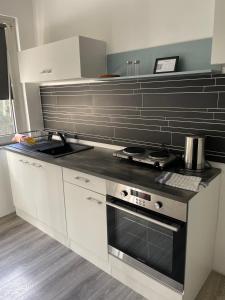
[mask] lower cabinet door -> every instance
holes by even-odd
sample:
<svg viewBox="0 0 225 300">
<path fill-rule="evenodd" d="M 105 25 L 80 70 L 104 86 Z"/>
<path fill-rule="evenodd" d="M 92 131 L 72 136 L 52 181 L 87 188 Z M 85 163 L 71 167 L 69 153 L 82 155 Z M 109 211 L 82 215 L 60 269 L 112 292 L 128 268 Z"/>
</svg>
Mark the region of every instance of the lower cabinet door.
<svg viewBox="0 0 225 300">
<path fill-rule="evenodd" d="M 35 182 L 34 183 L 35 176 L 34 169 L 30 166 L 31 160 L 27 157 L 12 153 L 13 152 L 7 152 L 7 156 L 10 178 L 14 204 L 15 204 L 15 207 L 23 211 L 29 215 L 36 218 L 37 216 L 37 211 L 36 202 L 33 195 L 37 192 Z"/>
<path fill-rule="evenodd" d="M 30 216 L 33 217 L 45 225 L 65 236 L 67 235 L 66 226 L 64 196 L 63 190 L 62 167 L 57 166 L 11 152 L 7 152 L 7 156 L 10 176 L 14 202 L 17 209 L 21 210 Z"/>
<path fill-rule="evenodd" d="M 35 166 L 35 163 L 33 167 L 35 170 L 35 176 L 34 180 L 38 189 L 38 197 L 36 197 L 37 213 L 37 218 L 42 222 L 51 228 L 59 233 L 63 234 L 64 236 L 67 234 L 66 230 L 65 209 L 63 188 L 62 171 L 61 167 L 46 163 L 38 161 Z"/>
<path fill-rule="evenodd" d="M 67 226 L 68 234 L 69 238 L 81 248 L 89 252 L 96 257 L 102 260 L 106 261 L 108 260 L 107 241 L 106 207 L 105 196 L 96 193 L 66 182 L 64 185 L 65 195 Z"/>
</svg>

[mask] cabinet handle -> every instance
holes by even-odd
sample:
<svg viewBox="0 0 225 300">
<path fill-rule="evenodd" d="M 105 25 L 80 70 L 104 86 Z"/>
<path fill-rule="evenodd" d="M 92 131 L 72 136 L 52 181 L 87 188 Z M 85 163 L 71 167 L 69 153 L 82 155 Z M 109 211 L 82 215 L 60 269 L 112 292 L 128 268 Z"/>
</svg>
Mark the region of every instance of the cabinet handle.
<svg viewBox="0 0 225 300">
<path fill-rule="evenodd" d="M 40 72 L 42 74 L 49 74 L 53 72 L 52 69 L 46 69 Z"/>
<path fill-rule="evenodd" d="M 29 164 L 29 162 L 27 161 L 25 161 L 21 159 L 19 161 L 25 164 Z"/>
<path fill-rule="evenodd" d="M 92 201 L 97 202 L 97 204 L 101 205 L 103 203 L 101 201 L 92 197 L 88 197 L 86 198 L 88 201 Z"/>
<path fill-rule="evenodd" d="M 34 163 L 30 164 L 35 167 L 41 168 L 43 166 L 40 164 Z"/>
<path fill-rule="evenodd" d="M 84 177 L 76 176 L 75 179 L 78 180 L 82 181 L 86 183 L 89 183 L 90 181 L 90 180 Z"/>
</svg>

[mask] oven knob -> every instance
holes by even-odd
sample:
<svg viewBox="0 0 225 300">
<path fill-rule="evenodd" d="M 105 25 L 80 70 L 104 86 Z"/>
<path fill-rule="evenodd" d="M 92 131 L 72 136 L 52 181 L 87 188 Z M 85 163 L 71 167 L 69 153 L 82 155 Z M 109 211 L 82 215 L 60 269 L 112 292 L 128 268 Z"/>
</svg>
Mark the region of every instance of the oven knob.
<svg viewBox="0 0 225 300">
<path fill-rule="evenodd" d="M 158 201 L 154 203 L 155 208 L 158 210 L 161 208 L 162 208 L 163 205 L 162 202 Z"/>
<path fill-rule="evenodd" d="M 123 191 L 120 193 L 121 197 L 126 197 L 128 194 L 128 192 L 124 190 L 125 191 Z"/>
</svg>

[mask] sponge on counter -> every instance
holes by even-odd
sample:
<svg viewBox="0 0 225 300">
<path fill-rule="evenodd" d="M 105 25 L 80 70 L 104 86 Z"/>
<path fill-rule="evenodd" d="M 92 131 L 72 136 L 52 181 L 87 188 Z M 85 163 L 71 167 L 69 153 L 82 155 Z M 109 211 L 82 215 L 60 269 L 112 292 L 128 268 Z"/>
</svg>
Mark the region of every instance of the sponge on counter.
<svg viewBox="0 0 225 300">
<path fill-rule="evenodd" d="M 32 137 L 21 134 L 15 134 L 15 135 L 12 140 L 14 142 L 20 143 L 24 142 L 28 144 L 32 145 L 36 143 L 36 140 Z"/>
</svg>

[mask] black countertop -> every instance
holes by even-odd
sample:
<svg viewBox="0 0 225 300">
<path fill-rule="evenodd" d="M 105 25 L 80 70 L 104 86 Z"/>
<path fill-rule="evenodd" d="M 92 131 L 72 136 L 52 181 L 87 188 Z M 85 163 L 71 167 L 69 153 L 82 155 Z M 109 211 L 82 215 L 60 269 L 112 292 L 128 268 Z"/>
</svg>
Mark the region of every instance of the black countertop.
<svg viewBox="0 0 225 300">
<path fill-rule="evenodd" d="M 18 153 L 36 159 L 63 167 L 75 170 L 96 176 L 108 180 L 131 186 L 135 188 L 141 189 L 147 192 L 153 193 L 181 202 L 186 203 L 197 194 L 194 192 L 180 189 L 160 184 L 155 182 L 155 178 L 161 174 L 161 171 L 148 166 L 132 163 L 125 160 L 121 160 L 112 156 L 115 150 L 98 147 L 77 153 L 58 158 L 54 158 L 48 155 L 39 153 L 34 151 L 28 151 L 24 148 L 18 149 L 14 148 L 12 144 L 4 147 L 4 149 Z M 204 182 L 209 182 L 221 173 L 220 169 L 211 168 L 198 175 L 202 177 Z"/>
</svg>

